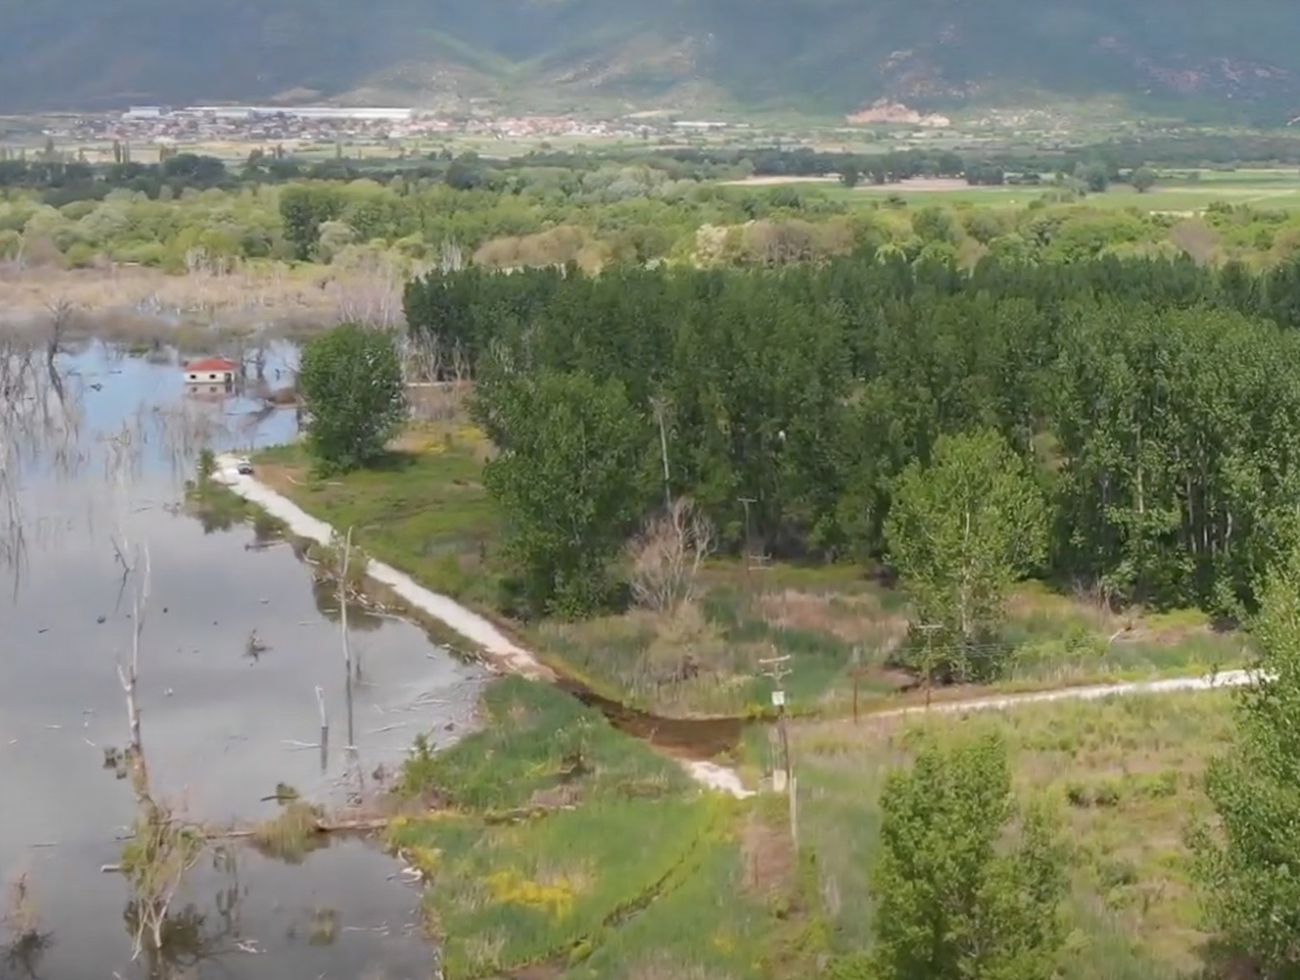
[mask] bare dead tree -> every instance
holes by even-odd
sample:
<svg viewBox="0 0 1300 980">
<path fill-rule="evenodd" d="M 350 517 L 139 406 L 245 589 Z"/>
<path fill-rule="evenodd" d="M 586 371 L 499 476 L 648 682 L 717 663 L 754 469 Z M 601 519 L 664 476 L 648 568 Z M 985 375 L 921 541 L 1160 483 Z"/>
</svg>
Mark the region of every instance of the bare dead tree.
<svg viewBox="0 0 1300 980">
<path fill-rule="evenodd" d="M 127 755 L 132 775 L 132 785 L 141 806 L 152 806 L 149 791 L 148 773 L 141 736 L 140 715 L 137 697 L 139 670 L 140 643 L 148 601 L 151 578 L 150 556 L 147 546 L 143 550 L 143 576 L 132 597 L 132 646 L 130 660 L 125 663 L 119 662 L 117 666 L 118 675 L 126 700 L 128 728 L 128 742 Z M 122 548 L 118 546 L 117 553 L 122 562 L 135 561 L 126 567 L 126 575 L 130 576 L 137 571 L 138 560 L 127 559 Z"/>
<path fill-rule="evenodd" d="M 356 269 L 342 283 L 337 279 L 332 283 L 337 319 L 339 323 L 352 323 L 381 330 L 393 330 L 405 326 L 403 298 L 407 274 L 393 257 L 366 252 Z"/>
<path fill-rule="evenodd" d="M 36 458 L 58 475 L 74 476 L 85 458 L 77 439 L 80 429 L 79 403 L 68 395 L 54 359 L 58 349 L 57 342 L 48 340 L 43 345 L 39 333 L 8 326 L 0 327 L 0 568 L 13 570 L 15 595 L 19 587 L 27 549 L 29 525 L 22 508 L 19 492 L 21 472 Z M 44 364 L 37 352 L 45 346 Z"/>
<path fill-rule="evenodd" d="M 348 630 L 348 579 L 351 557 L 353 529 L 350 525 L 343 539 L 339 560 L 338 578 L 340 617 L 340 631 L 346 674 L 349 679 L 353 676 L 353 659 Z M 360 666 L 357 665 L 356 674 L 360 677 Z"/>
<path fill-rule="evenodd" d="M 665 512 L 651 519 L 642 534 L 629 545 L 628 552 L 631 565 L 631 584 L 633 595 L 638 604 L 657 611 L 670 611 L 696 597 L 700 569 L 715 547 L 715 532 L 712 524 L 690 499 L 683 497 L 672 502 Z"/>
<path fill-rule="evenodd" d="M 138 809 L 133 834 L 123 853 L 122 868 L 131 885 L 135 900 L 136 930 L 133 940 L 135 957 L 148 950 L 161 950 L 170 907 L 189 870 L 198 862 L 208 842 L 205 833 L 168 802 L 155 796 L 152 790 L 141 731 L 141 714 L 137 699 L 141 641 L 147 613 L 151 578 L 149 550 L 146 545 L 137 556 L 130 559 L 129 574 L 137 580 L 132 599 L 132 645 L 130 661 L 118 664 L 119 679 L 126 699 L 128 728 L 127 760 Z M 119 554 L 132 554 L 128 549 L 118 546 Z"/>
<path fill-rule="evenodd" d="M 265 379 L 265 373 L 267 353 L 267 344 L 263 342 L 257 344 L 254 348 L 253 359 L 254 373 L 254 377 L 257 382 L 263 382 Z"/>
<path fill-rule="evenodd" d="M 38 975 L 37 969 L 41 958 L 52 943 L 52 933 L 41 929 L 40 916 L 32 896 L 27 873 L 23 872 L 14 876 L 9 882 L 5 904 L 0 911 L 0 932 L 3 936 L 0 946 L 0 977 L 14 976 L 15 980 L 22 975 L 34 980 Z"/>
<path fill-rule="evenodd" d="M 61 351 L 64 338 L 75 311 L 75 305 L 64 296 L 47 304 L 51 317 L 51 325 L 46 347 L 47 372 L 53 389 L 60 403 L 65 403 L 65 392 L 61 376 L 56 367 L 56 358 Z"/>
<path fill-rule="evenodd" d="M 220 405 L 211 405 L 186 398 L 178 400 L 175 404 L 150 407 L 141 404 L 130 421 L 117 435 L 130 440 L 125 450 L 130 454 L 132 468 L 138 467 L 147 446 L 160 452 L 169 464 L 174 474 L 187 474 L 193 472 L 194 464 L 202 450 L 210 446 L 220 438 L 230 441 L 237 436 L 237 425 L 224 415 Z"/>
<path fill-rule="evenodd" d="M 137 809 L 132 836 L 123 849 L 121 868 L 132 888 L 135 931 L 133 938 L 133 957 L 149 951 L 156 953 L 162 949 L 169 910 L 189 870 L 197 863 L 206 847 L 208 838 L 199 826 L 185 819 L 180 809 L 153 794 L 141 728 L 141 712 L 138 701 L 141 646 L 147 618 L 152 580 L 150 551 L 146 544 L 134 550 L 125 525 L 126 473 L 129 462 L 129 440 L 113 440 L 109 465 L 114 467 L 122 512 L 113 545 L 116 558 L 124 566 L 123 582 L 132 582 L 132 626 L 130 658 L 117 664 L 118 677 L 125 697 L 128 730 L 127 761 Z"/>
<path fill-rule="evenodd" d="M 452 240 L 448 239 L 443 241 L 440 251 L 439 268 L 444 272 L 457 271 L 464 267 L 464 250 L 460 245 Z"/>
<path fill-rule="evenodd" d="M 473 367 L 472 360 L 468 351 L 462 342 L 458 340 L 451 346 L 450 357 L 450 364 L 452 377 L 457 385 L 461 385 L 471 379 Z"/>
<path fill-rule="evenodd" d="M 399 342 L 399 355 L 401 360 L 404 380 L 408 385 L 430 384 L 440 381 L 445 361 L 443 346 L 437 338 L 407 330 L 401 336 Z"/>
</svg>

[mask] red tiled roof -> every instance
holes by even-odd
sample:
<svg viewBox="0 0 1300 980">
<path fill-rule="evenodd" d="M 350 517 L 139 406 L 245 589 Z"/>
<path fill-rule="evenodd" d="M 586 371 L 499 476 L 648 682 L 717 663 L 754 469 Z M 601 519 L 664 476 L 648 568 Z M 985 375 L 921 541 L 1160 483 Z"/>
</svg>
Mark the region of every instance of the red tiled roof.
<svg viewBox="0 0 1300 980">
<path fill-rule="evenodd" d="M 235 363 L 229 359 L 218 357 L 210 357 L 193 361 L 186 364 L 184 370 L 188 373 L 210 373 L 233 372 L 236 368 Z"/>
</svg>

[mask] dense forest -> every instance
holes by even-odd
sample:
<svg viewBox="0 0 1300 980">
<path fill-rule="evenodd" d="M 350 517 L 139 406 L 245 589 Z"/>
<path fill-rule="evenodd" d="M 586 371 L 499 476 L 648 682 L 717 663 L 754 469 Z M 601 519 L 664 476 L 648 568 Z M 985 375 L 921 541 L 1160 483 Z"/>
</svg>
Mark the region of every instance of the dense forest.
<svg viewBox="0 0 1300 980">
<path fill-rule="evenodd" d="M 909 464 L 928 461 L 942 435 L 992 429 L 1028 464 L 1050 505 L 1050 536 L 1039 573 L 1113 599 L 1158 605 L 1193 604 L 1230 616 L 1254 607 L 1259 575 L 1300 536 L 1300 334 L 1300 264 L 1287 263 L 1258 278 L 1235 262 L 1216 270 L 1187 261 L 1102 259 L 1034 266 L 984 259 L 968 272 L 942 261 L 908 261 L 887 252 L 777 270 L 615 269 L 590 277 L 573 268 L 497 275 L 475 269 L 427 277 L 407 287 L 409 325 L 440 353 L 446 370 L 476 377 L 476 414 L 507 461 L 488 482 L 510 521 L 522 603 L 538 611 L 589 608 L 607 594 L 608 563 L 640 520 L 667 497 L 688 496 L 717 524 L 724 547 L 794 558 L 889 560 L 885 535 L 895 485 Z"/>
</svg>

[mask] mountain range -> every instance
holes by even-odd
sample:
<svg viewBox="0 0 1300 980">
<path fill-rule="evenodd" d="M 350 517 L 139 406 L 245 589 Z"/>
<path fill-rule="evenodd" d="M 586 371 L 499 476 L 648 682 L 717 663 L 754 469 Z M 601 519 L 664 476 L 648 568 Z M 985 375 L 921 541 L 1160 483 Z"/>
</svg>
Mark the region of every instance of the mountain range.
<svg viewBox="0 0 1300 980">
<path fill-rule="evenodd" d="M 368 0 L 367 4 L 319 0 L 0 0 L 0 112 L 111 108 L 133 103 L 327 99 L 451 108 L 479 100 L 550 109 L 616 104 L 628 108 L 734 106 L 846 113 L 883 97 L 926 110 L 1031 100 L 1106 96 L 1200 112 L 1247 113 L 1279 123 L 1300 115 L 1300 16 L 1283 0 L 847 0 Z"/>
</svg>

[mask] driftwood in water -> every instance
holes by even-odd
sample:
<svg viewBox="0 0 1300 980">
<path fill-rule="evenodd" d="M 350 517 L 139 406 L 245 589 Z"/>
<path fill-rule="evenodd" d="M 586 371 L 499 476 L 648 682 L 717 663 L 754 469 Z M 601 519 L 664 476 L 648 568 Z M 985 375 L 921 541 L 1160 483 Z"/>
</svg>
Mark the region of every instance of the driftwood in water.
<svg viewBox="0 0 1300 980">
<path fill-rule="evenodd" d="M 386 829 L 390 822 L 389 818 L 368 818 L 348 820 L 317 820 L 311 831 L 316 834 L 347 833 L 360 833 Z M 244 839 L 251 838 L 257 835 L 258 829 L 237 828 L 225 830 L 209 830 L 205 834 L 208 841 Z M 104 873 L 121 873 L 124 869 L 119 863 L 103 864 L 100 870 Z M 117 836 L 116 840 L 120 841 L 131 840 L 130 836 Z"/>
</svg>

